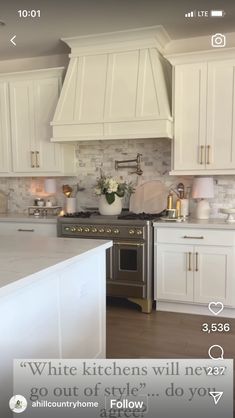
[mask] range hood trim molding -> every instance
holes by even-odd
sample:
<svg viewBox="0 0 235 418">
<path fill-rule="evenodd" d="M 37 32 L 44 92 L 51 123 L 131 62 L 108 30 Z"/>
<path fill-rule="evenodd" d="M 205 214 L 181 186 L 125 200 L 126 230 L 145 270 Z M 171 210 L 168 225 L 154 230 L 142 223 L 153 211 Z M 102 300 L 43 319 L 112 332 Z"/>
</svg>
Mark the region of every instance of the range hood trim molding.
<svg viewBox="0 0 235 418">
<path fill-rule="evenodd" d="M 147 27 L 128 30 L 88 35 L 86 36 L 81 36 L 65 38 L 60 39 L 67 44 L 72 50 L 70 56 L 75 57 L 82 54 L 83 55 L 89 54 L 94 51 L 97 53 L 119 50 L 128 50 L 138 48 L 138 49 L 155 47 L 163 55 L 166 46 L 170 43 L 171 39 L 162 25 Z"/>
</svg>

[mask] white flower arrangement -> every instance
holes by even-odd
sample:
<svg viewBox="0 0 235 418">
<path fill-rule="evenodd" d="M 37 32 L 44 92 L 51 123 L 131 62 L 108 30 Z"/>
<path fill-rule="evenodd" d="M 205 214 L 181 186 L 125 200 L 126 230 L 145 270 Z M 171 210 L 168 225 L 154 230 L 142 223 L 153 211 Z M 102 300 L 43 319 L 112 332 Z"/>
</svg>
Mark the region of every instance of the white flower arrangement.
<svg viewBox="0 0 235 418">
<path fill-rule="evenodd" d="M 103 174 L 101 174 L 101 175 L 97 180 L 97 182 L 94 190 L 96 195 L 100 196 L 101 195 L 105 195 L 108 204 L 112 204 L 115 200 L 116 195 L 117 196 L 121 198 L 122 197 L 127 193 L 130 194 L 134 193 L 134 189 L 131 183 L 123 182 L 116 180 L 115 179 L 111 177 L 107 177 Z"/>
</svg>

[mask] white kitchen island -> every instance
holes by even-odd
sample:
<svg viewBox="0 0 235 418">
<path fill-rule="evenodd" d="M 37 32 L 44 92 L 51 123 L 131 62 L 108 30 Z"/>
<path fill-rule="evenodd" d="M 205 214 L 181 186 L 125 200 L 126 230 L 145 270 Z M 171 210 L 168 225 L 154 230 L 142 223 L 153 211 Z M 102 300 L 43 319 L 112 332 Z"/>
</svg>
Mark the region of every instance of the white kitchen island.
<svg viewBox="0 0 235 418">
<path fill-rule="evenodd" d="M 6 399 L 12 395 L 12 373 L 13 359 L 18 358 L 105 358 L 106 337 L 105 321 L 106 313 L 106 249 L 112 246 L 112 241 L 60 238 L 4 236 L 0 238 L 0 384 L 0 405 L 6 405 Z"/>
</svg>

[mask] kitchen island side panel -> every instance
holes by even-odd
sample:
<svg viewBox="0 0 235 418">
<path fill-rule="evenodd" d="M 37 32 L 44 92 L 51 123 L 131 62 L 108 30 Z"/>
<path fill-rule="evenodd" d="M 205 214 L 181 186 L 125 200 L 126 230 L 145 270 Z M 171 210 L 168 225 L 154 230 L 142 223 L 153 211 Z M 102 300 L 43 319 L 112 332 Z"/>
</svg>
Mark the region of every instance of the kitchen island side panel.
<svg viewBox="0 0 235 418">
<path fill-rule="evenodd" d="M 11 416 L 8 404 L 10 398 L 13 394 L 13 360 L 23 358 L 105 358 L 105 349 L 106 345 L 105 334 L 106 309 L 105 304 L 105 290 L 106 284 L 105 261 L 105 249 L 97 249 L 94 253 L 82 257 L 55 272 L 44 274 L 37 280 L 16 288 L 11 292 L 0 297 L 0 366 L 1 373 L 0 380 L 0 397 L 1 413 L 6 418 Z"/>
</svg>

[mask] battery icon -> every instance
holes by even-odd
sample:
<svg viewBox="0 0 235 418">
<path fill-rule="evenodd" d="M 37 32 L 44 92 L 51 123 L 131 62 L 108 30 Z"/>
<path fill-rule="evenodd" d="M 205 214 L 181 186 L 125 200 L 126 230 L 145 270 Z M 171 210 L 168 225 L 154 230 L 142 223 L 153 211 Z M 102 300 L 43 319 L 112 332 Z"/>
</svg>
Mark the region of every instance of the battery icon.
<svg viewBox="0 0 235 418">
<path fill-rule="evenodd" d="M 211 10 L 210 12 L 210 16 L 213 17 L 224 17 L 225 13 L 223 10 Z"/>
</svg>

